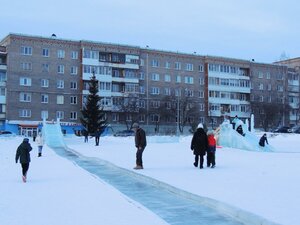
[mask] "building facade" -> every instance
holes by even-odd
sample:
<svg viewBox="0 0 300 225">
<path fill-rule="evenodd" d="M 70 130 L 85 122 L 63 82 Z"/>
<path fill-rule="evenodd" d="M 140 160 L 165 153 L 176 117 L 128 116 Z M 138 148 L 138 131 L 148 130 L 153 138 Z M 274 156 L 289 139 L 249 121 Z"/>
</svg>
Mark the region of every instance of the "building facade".
<svg viewBox="0 0 300 225">
<path fill-rule="evenodd" d="M 263 103 L 275 102 L 283 108 L 293 94 L 289 92 L 291 84 L 288 80 L 292 73 L 286 65 L 258 63 L 251 61 L 221 57 L 205 56 L 144 48 L 133 46 L 87 41 L 79 41 L 60 39 L 55 36 L 44 37 L 15 34 L 10 34 L 0 42 L 0 78 L 1 96 L 0 96 L 2 128 L 12 130 L 13 132 L 30 136 L 40 128 L 43 119 L 50 120 L 60 119 L 63 128 L 68 134 L 81 127 L 80 122 L 81 110 L 88 94 L 90 77 L 94 74 L 99 82 L 99 95 L 109 123 L 114 130 L 129 128 L 133 122 L 140 122 L 149 133 L 162 133 L 173 134 L 177 132 L 185 132 L 201 122 L 215 128 L 223 121 L 224 117 L 230 118 L 236 116 L 246 120 L 253 112 L 257 117 L 256 127 L 262 127 L 263 123 L 261 119 L 267 110 L 260 108 Z M 289 124 L 292 113 L 288 111 L 278 115 L 277 123 Z M 299 76 L 297 81 L 291 83 L 299 88 Z"/>
</svg>

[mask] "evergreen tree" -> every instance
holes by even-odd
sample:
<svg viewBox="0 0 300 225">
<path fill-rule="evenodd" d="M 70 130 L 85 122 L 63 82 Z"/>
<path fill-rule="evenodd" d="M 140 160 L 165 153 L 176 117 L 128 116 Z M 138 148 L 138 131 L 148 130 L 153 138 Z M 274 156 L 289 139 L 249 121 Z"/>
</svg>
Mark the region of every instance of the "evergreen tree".
<svg viewBox="0 0 300 225">
<path fill-rule="evenodd" d="M 107 122 L 105 118 L 105 113 L 103 109 L 100 104 L 100 96 L 96 93 L 98 93 L 98 81 L 93 72 L 89 85 L 89 95 L 88 95 L 86 103 L 83 105 L 83 109 L 81 110 L 82 116 L 80 119 L 82 124 L 86 129 L 90 135 L 94 135 L 98 128 L 102 134 L 103 130 L 104 131 L 107 125 Z"/>
</svg>

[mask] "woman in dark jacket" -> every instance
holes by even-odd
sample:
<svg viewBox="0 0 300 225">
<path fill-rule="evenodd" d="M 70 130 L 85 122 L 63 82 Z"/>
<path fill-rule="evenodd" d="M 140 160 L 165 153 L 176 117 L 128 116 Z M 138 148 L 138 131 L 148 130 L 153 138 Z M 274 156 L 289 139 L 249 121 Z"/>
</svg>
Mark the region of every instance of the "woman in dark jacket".
<svg viewBox="0 0 300 225">
<path fill-rule="evenodd" d="M 26 182 L 26 178 L 28 169 L 29 169 L 30 157 L 30 152 L 32 149 L 31 144 L 30 146 L 29 140 L 28 138 L 24 138 L 22 143 L 21 143 L 17 149 L 15 159 L 15 160 L 17 164 L 18 160 L 20 161 L 22 168 L 22 175 L 23 182 Z"/>
<path fill-rule="evenodd" d="M 200 169 L 202 169 L 203 168 L 204 156 L 206 153 L 208 146 L 208 141 L 206 133 L 203 128 L 203 124 L 202 126 L 201 122 L 198 126 L 196 131 L 193 136 L 191 143 L 191 150 L 195 151 L 194 152 L 195 158 L 194 166 L 197 167 L 198 167 L 199 155 L 200 157 Z"/>
</svg>

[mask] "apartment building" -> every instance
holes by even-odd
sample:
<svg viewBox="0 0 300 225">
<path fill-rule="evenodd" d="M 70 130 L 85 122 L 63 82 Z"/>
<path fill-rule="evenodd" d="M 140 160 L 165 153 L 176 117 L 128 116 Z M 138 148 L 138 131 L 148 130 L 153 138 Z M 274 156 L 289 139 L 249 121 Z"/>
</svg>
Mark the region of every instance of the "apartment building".
<svg viewBox="0 0 300 225">
<path fill-rule="evenodd" d="M 43 119 L 50 120 L 60 119 L 63 128 L 68 134 L 81 127 L 80 122 L 81 110 L 88 94 L 89 81 L 93 73 L 99 82 L 99 95 L 109 123 L 114 130 L 123 129 L 135 121 L 140 122 L 147 132 L 173 133 L 187 131 L 194 125 L 202 122 L 214 127 L 221 123 L 226 116 L 230 118 L 236 115 L 243 119 L 249 119 L 252 112 L 257 116 L 264 113 L 262 109 L 257 115 L 251 107 L 252 103 L 256 101 L 262 102 L 275 101 L 279 104 L 284 105 L 288 97 L 287 66 L 283 65 L 264 64 L 245 60 L 200 55 L 158 50 L 140 47 L 90 41 L 80 41 L 60 39 L 54 35 L 50 37 L 44 37 L 16 34 L 10 34 L 0 42 L 1 49 L 6 49 L 0 52 L 1 62 L 6 65 L 2 68 L 0 63 L 0 73 L 6 81 L 5 94 L 2 105 L 5 117 L 2 128 L 8 128 L 16 133 L 23 134 L 30 136 L 40 128 Z M 289 115 L 283 114 L 280 119 L 280 123 L 289 123 Z M 261 126 L 258 117 L 256 126 Z"/>
<path fill-rule="evenodd" d="M 6 116 L 6 83 L 7 75 L 6 77 L 7 66 L 6 59 L 7 55 L 6 48 L 2 46 L 0 46 L 0 126 L 2 126 L 5 124 Z"/>
<path fill-rule="evenodd" d="M 295 125 L 299 125 L 300 115 L 300 84 L 299 86 L 300 80 L 300 58 L 291 58 L 293 59 L 289 59 L 276 62 L 276 64 L 282 65 L 286 65 L 288 68 L 288 77 L 287 75 L 288 83 L 288 100 L 290 107 L 290 111 L 289 118 L 290 122 L 289 122 L 291 126 Z"/>
</svg>

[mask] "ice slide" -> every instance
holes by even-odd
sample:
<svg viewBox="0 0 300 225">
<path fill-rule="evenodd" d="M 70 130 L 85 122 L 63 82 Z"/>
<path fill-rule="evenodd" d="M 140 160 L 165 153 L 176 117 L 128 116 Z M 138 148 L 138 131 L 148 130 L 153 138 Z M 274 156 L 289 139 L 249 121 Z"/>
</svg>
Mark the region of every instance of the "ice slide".
<svg viewBox="0 0 300 225">
<path fill-rule="evenodd" d="M 45 140 L 45 142 L 48 146 L 53 148 L 56 147 L 66 147 L 66 145 L 64 141 L 62 131 L 61 132 L 61 127 L 59 121 L 55 122 L 49 122 L 43 121 L 43 125 L 42 134 Z"/>
<path fill-rule="evenodd" d="M 242 126 L 244 134 L 244 136 L 240 134 L 234 129 L 233 130 L 232 124 L 229 123 L 229 121 L 224 121 L 219 128 L 215 130 L 215 135 L 217 139 L 217 144 L 224 147 L 228 147 L 242 149 L 252 151 L 266 151 L 273 152 L 275 149 L 271 146 L 266 144 L 266 146 L 264 147 L 259 146 L 259 137 L 256 136 L 253 132 L 249 132 L 247 126 L 240 120 L 236 123 L 235 127 Z"/>
</svg>

